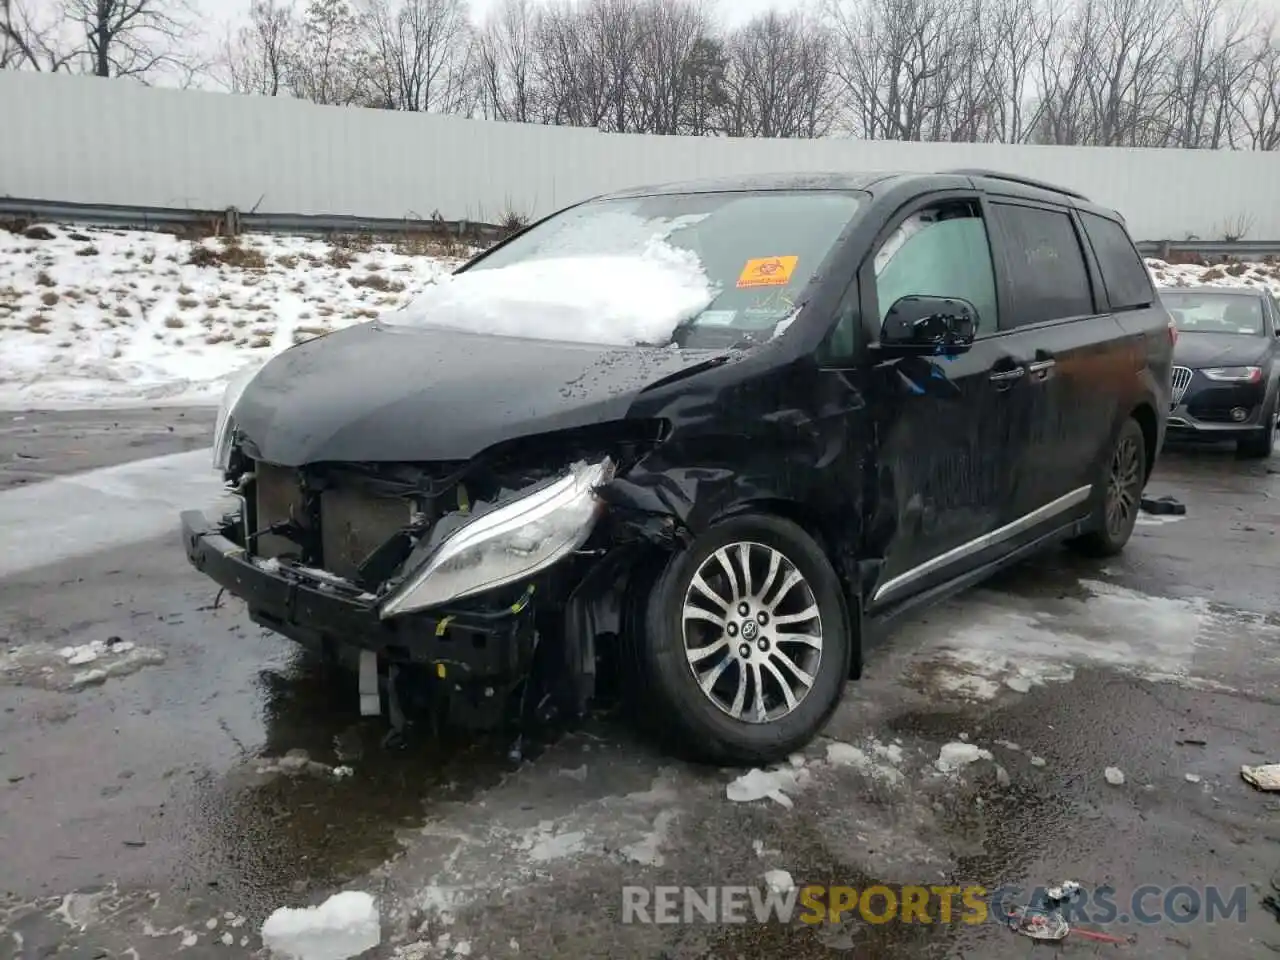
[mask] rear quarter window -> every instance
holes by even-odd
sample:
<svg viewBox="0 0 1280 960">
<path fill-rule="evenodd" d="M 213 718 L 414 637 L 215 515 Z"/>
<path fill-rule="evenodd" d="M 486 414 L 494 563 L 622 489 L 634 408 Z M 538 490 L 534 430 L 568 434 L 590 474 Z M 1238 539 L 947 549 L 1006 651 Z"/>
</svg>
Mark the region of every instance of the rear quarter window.
<svg viewBox="0 0 1280 960">
<path fill-rule="evenodd" d="M 1156 300 L 1148 270 L 1124 228 L 1112 220 L 1091 213 L 1081 213 L 1081 219 L 1087 236 L 1096 257 L 1111 307 L 1116 310 L 1146 307 Z"/>
</svg>

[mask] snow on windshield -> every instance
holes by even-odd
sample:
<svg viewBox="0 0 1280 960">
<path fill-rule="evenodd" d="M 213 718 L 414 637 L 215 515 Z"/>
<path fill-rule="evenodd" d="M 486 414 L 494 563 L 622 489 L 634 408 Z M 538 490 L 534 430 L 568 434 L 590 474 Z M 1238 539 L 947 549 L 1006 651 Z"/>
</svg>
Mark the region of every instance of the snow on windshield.
<svg viewBox="0 0 1280 960">
<path fill-rule="evenodd" d="M 701 217 L 682 217 L 659 222 L 620 214 L 601 216 L 589 229 L 552 234 L 527 259 L 488 268 L 482 260 L 475 268 L 440 279 L 401 310 L 382 316 L 384 323 L 511 336 L 616 346 L 668 343 L 677 325 L 698 315 L 712 303 L 718 293 L 694 251 L 674 247 L 664 238 Z"/>
</svg>

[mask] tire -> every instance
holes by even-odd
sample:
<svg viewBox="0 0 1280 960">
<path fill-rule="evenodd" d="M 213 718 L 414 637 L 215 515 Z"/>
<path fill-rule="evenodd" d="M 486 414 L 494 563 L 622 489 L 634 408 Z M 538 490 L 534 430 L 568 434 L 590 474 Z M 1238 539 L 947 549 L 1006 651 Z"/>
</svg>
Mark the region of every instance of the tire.
<svg viewBox="0 0 1280 960">
<path fill-rule="evenodd" d="M 1122 551 L 1130 538 L 1139 512 L 1142 491 L 1146 482 L 1147 456 L 1145 435 L 1136 420 L 1130 417 L 1121 427 L 1094 483 L 1093 501 L 1095 505 L 1090 531 L 1068 542 L 1071 548 L 1086 556 L 1100 558 L 1114 556 Z"/>
<path fill-rule="evenodd" d="M 671 556 L 653 582 L 644 605 L 636 655 L 641 673 L 642 708 L 676 749 L 692 759 L 723 764 L 763 764 L 777 761 L 804 746 L 821 730 L 839 703 L 849 675 L 853 645 L 840 580 L 820 546 L 798 525 L 773 515 L 740 515 L 715 524 L 687 548 Z M 705 653 L 694 665 L 686 651 L 686 635 L 691 648 Z M 787 665 L 801 668 L 813 681 L 807 686 Z M 710 693 L 705 693 L 695 672 L 710 678 Z M 717 594 L 719 603 L 704 594 L 695 579 Z M 756 675 L 763 678 L 764 698 L 758 698 Z M 743 549 L 751 577 L 742 576 Z M 767 575 L 775 558 L 778 565 L 771 580 Z M 722 564 L 727 560 L 732 568 L 733 582 Z"/>
<path fill-rule="evenodd" d="M 1265 409 L 1262 419 L 1267 426 L 1259 430 L 1252 436 L 1246 439 L 1242 439 L 1237 442 L 1237 453 L 1240 457 L 1252 459 L 1264 459 L 1270 457 L 1274 448 L 1274 438 L 1277 425 L 1277 407 L 1280 401 L 1274 396 Z"/>
</svg>

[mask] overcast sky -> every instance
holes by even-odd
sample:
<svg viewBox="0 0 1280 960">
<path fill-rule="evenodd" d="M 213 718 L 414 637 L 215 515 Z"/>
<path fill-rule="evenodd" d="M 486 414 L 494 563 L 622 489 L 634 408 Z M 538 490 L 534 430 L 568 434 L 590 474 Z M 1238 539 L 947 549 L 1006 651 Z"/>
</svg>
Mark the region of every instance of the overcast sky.
<svg viewBox="0 0 1280 960">
<path fill-rule="evenodd" d="M 813 0 L 721 0 L 713 6 L 719 18 L 729 24 L 744 22 L 755 15 L 772 7 L 785 10 L 793 9 L 799 6 L 812 6 Z M 224 25 L 246 18 L 251 0 L 188 0 L 212 20 Z M 499 0 L 470 0 L 472 19 L 478 22 L 483 19 L 489 10 L 498 5 Z M 295 0 L 295 4 L 300 10 L 305 4 L 305 0 Z M 1280 3 L 1280 0 L 1263 0 L 1269 3 Z"/>
</svg>

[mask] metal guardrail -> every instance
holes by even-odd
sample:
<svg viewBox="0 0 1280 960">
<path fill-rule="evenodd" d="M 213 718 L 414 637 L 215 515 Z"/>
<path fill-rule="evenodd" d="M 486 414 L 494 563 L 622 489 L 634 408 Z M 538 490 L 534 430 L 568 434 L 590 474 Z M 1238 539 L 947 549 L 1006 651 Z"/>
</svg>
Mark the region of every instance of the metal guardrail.
<svg viewBox="0 0 1280 960">
<path fill-rule="evenodd" d="M 446 234 L 483 241 L 498 240 L 507 231 L 496 225 L 469 221 L 411 218 L 375 218 L 338 215 L 312 215 L 245 212 L 232 208 L 218 211 L 181 208 L 153 208 L 106 204 L 82 204 L 0 197 L 0 218 L 48 222 L 60 222 L 147 229 L 203 227 L 224 235 L 248 232 L 300 234 L 305 235 L 342 233 L 385 234 Z"/>
<path fill-rule="evenodd" d="M 1146 241 L 1136 244 L 1143 255 L 1166 259 L 1174 253 L 1199 255 L 1209 260 L 1230 258 L 1240 260 L 1252 260 L 1275 256 L 1280 256 L 1280 241 L 1210 241 L 1189 240 L 1185 241 Z"/>
<path fill-rule="evenodd" d="M 0 197 L 0 217 L 151 229 L 186 227 L 205 227 L 223 234 L 250 232 L 304 234 L 362 233 L 391 235 L 416 233 L 447 234 L 487 242 L 501 238 L 508 231 L 495 224 L 415 218 L 375 218 L 338 215 L 315 215 L 245 212 L 232 208 L 217 211 L 182 208 L 152 208 L 123 205 L 69 203 Z M 1280 241 L 1235 241 L 1139 241 L 1138 248 L 1143 255 L 1165 259 L 1176 253 L 1198 255 L 1210 260 L 1229 258 L 1248 260 L 1280 255 Z"/>
</svg>

